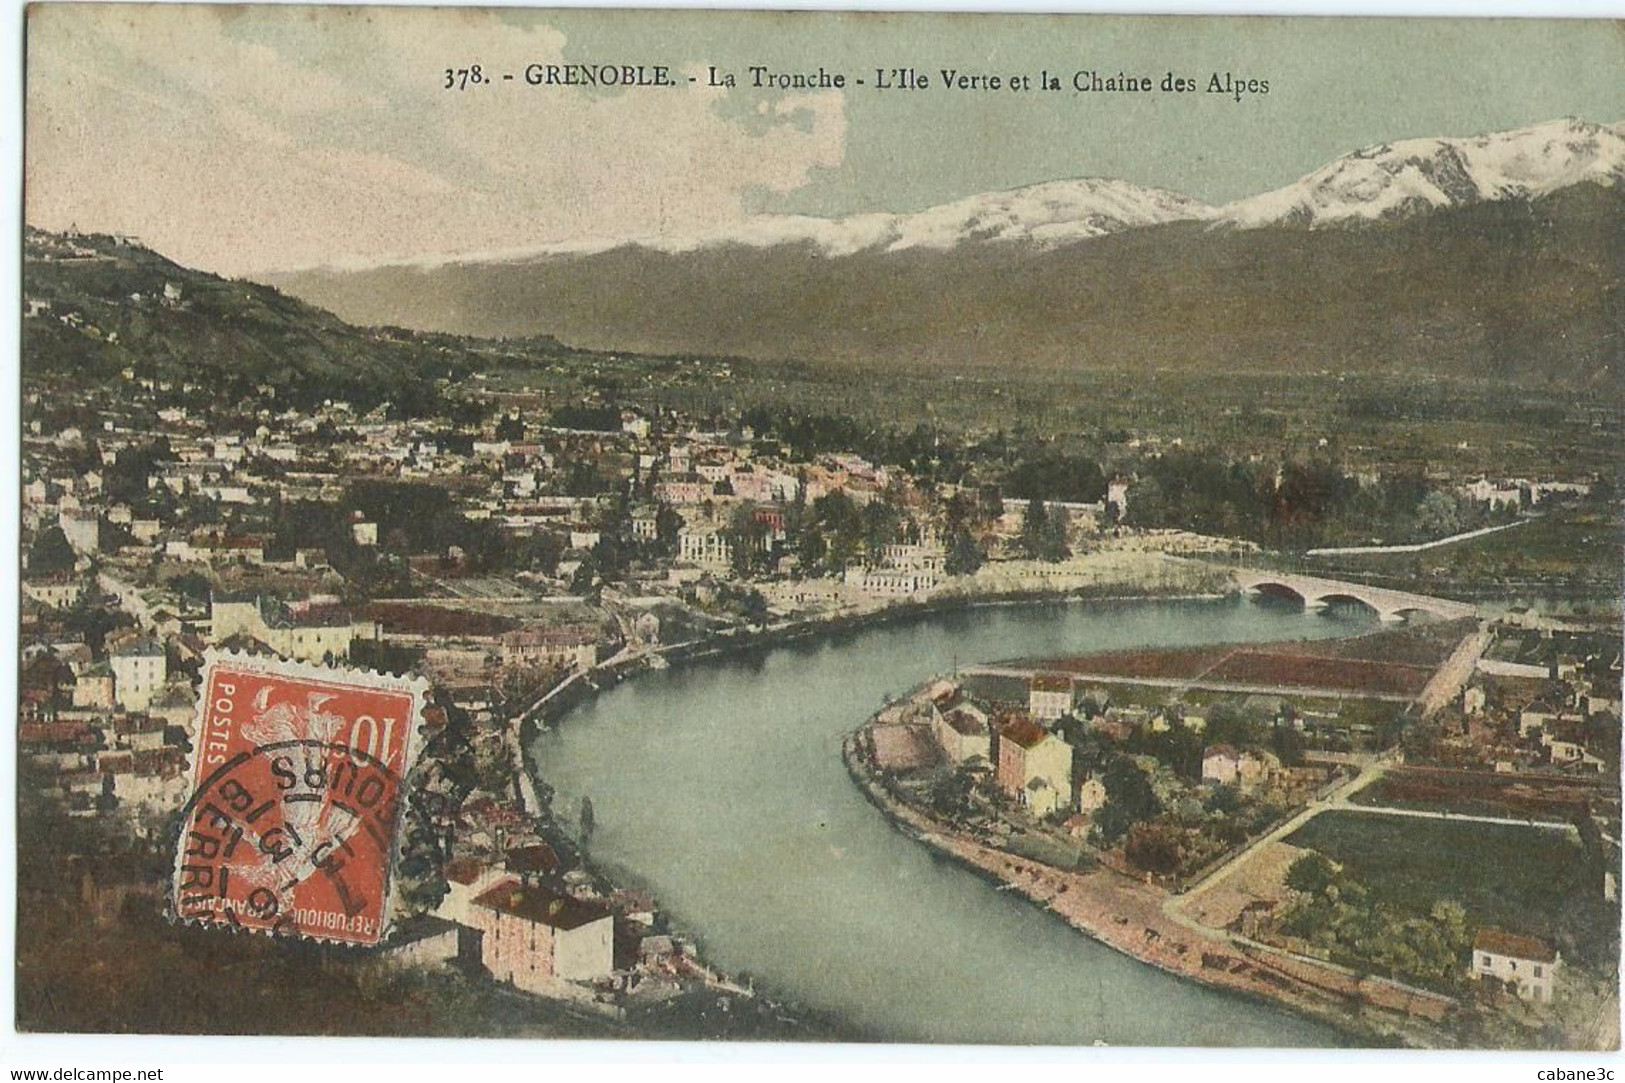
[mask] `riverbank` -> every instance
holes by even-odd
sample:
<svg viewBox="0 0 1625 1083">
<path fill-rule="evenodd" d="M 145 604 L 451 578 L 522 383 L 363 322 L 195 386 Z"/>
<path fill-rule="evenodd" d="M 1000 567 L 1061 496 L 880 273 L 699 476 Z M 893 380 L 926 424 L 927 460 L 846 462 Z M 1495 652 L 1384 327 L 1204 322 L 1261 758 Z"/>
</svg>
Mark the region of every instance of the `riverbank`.
<svg viewBox="0 0 1625 1083">
<path fill-rule="evenodd" d="M 566 716 L 617 685 L 689 663 L 760 655 L 785 646 L 862 634 L 870 630 L 933 617 L 1009 607 L 1222 600 L 1224 594 L 1187 592 L 1134 594 L 1074 588 L 1066 591 L 1031 588 L 1020 590 L 962 592 L 920 600 L 900 599 L 857 613 L 820 614 L 775 625 L 757 631 L 722 634 L 641 651 L 625 651 L 556 685 L 507 727 L 508 746 L 522 768 L 521 793 L 527 805 L 543 805 L 536 788 L 539 781 L 546 789 L 546 766 L 538 761 L 535 748 L 542 731 L 557 727 Z M 826 1040 L 877 1040 L 877 1036 L 792 1003 L 785 1010 L 813 1036 Z M 708 964 L 705 939 L 673 917 L 671 930 L 688 945 L 693 958 L 720 982 L 736 984 Z M 601 869 L 583 853 L 584 865 L 623 887 L 645 888 L 634 871 Z M 757 982 L 756 992 L 781 1001 L 781 993 Z"/>
<path fill-rule="evenodd" d="M 622 652 L 568 678 L 520 714 L 521 740 L 528 749 L 536 725 L 551 725 L 603 688 L 649 670 L 654 659 L 665 665 L 733 656 L 744 657 L 794 643 L 861 632 L 899 622 L 1003 606 L 1163 601 L 1213 601 L 1235 596 L 1237 592 L 1212 589 L 1231 575 L 1225 568 L 1205 568 L 1206 575 L 1191 572 L 1193 561 L 1155 553 L 1160 576 L 1149 577 L 1136 565 L 1137 576 L 1114 580 L 1093 579 L 1079 583 L 1074 576 L 1040 577 L 1037 584 L 1019 585 L 1020 577 L 975 575 L 924 597 L 873 598 L 858 606 L 826 611 L 815 611 L 758 627 L 734 627 L 691 640 Z M 1111 570 L 1122 571 L 1113 561 Z"/>
<path fill-rule="evenodd" d="M 1093 939 L 1141 963 L 1221 991 L 1279 1005 L 1335 1027 L 1356 1045 L 1425 1048 L 1450 1047 L 1449 1032 L 1436 1022 L 1379 1006 L 1372 1000 L 1369 979 L 1276 952 L 1188 920 L 1180 921 L 1169 912 L 1167 891 L 1102 865 L 1085 871 L 1061 869 L 990 847 L 928 816 L 899 799 L 872 768 L 864 748 L 871 731 L 868 724 L 842 742 L 842 758 L 848 773 L 867 799 L 900 832 L 963 865 L 1005 890 L 1014 890 Z"/>
</svg>

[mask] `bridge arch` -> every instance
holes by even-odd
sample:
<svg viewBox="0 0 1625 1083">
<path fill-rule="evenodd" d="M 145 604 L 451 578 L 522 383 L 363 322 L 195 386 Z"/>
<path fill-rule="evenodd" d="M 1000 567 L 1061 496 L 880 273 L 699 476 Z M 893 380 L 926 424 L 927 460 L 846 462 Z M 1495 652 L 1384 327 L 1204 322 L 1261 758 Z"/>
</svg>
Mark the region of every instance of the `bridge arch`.
<svg viewBox="0 0 1625 1083">
<path fill-rule="evenodd" d="M 1262 598 L 1291 602 L 1307 606 L 1311 600 L 1304 593 L 1285 583 L 1265 580 L 1252 584 L 1248 589 L 1256 595 Z"/>
<path fill-rule="evenodd" d="M 1444 615 L 1432 608 L 1420 605 L 1407 605 L 1393 609 L 1392 613 L 1395 618 L 1407 621 L 1419 620 L 1423 621 L 1440 620 L 1445 619 Z"/>
<path fill-rule="evenodd" d="M 1384 588 L 1275 571 L 1236 570 L 1233 574 L 1240 589 L 1261 596 L 1300 602 L 1311 610 L 1332 604 L 1355 603 L 1374 613 L 1385 622 L 1409 620 L 1421 613 L 1431 618 L 1448 619 L 1476 615 L 1476 607 L 1471 604 Z"/>
<path fill-rule="evenodd" d="M 1341 606 L 1359 609 L 1383 619 L 1389 619 L 1389 614 L 1370 600 L 1357 594 L 1344 592 L 1329 592 L 1315 596 L 1312 600 L 1322 606 Z"/>
</svg>

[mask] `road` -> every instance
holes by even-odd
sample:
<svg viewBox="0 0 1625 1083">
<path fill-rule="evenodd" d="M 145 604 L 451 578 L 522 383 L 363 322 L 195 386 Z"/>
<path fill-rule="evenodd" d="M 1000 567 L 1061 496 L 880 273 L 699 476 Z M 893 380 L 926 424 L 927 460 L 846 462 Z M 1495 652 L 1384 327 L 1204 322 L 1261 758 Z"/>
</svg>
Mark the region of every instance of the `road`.
<svg viewBox="0 0 1625 1083">
<path fill-rule="evenodd" d="M 1578 836 L 1578 829 L 1571 823 L 1433 811 L 1387 806 L 1358 805 L 1344 801 L 1334 806 L 1338 811 L 1382 815 L 1489 824 L 1553 830 Z M 1324 807 L 1316 811 L 1328 811 Z"/>
<path fill-rule="evenodd" d="M 1352 695 L 1349 689 L 1331 689 L 1297 685 L 1267 685 L 1208 680 L 1199 676 L 1194 678 L 1131 677 L 1067 671 L 1077 682 L 1157 687 L 1180 690 L 1199 688 L 1203 690 L 1258 695 L 1292 695 L 1340 699 Z M 1035 669 L 993 666 L 960 667 L 958 672 L 963 676 L 980 676 L 1003 677 L 1027 680 L 1040 671 Z M 1414 697 L 1397 693 L 1363 691 L 1358 693 L 1359 698 L 1406 704 L 1411 703 Z"/>
<path fill-rule="evenodd" d="M 1423 543 L 1414 544 L 1319 548 L 1306 550 L 1304 555 L 1313 557 L 1324 556 L 1394 554 L 1417 553 L 1466 541 L 1522 526 L 1541 517 L 1534 516 L 1511 523 L 1502 524 L 1461 533 Z"/>
<path fill-rule="evenodd" d="M 1219 931 L 1210 929 L 1184 913 L 1183 908 L 1229 877 L 1263 847 L 1289 837 L 1322 812 L 1349 807 L 1348 798 L 1378 780 L 1387 770 L 1387 763 L 1378 758 L 1364 764 L 1359 771 L 1329 792 L 1249 845 L 1184 893 L 1170 896 L 1164 907 L 1170 917 L 1192 930 L 1203 930 L 1210 936 Z"/>
</svg>

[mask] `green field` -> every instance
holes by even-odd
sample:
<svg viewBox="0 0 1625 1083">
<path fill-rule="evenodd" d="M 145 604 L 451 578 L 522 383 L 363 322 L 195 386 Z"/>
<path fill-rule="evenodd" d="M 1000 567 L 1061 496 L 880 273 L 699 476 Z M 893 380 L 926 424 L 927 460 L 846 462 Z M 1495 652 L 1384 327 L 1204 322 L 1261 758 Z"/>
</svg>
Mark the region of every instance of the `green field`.
<svg viewBox="0 0 1625 1083">
<path fill-rule="evenodd" d="M 1550 515 L 1486 536 L 1417 553 L 1328 558 L 1311 569 L 1325 574 L 1352 573 L 1362 578 L 1390 576 L 1413 583 L 1420 588 L 1471 594 L 1488 592 L 1515 593 L 1533 584 L 1562 585 L 1577 596 L 1618 598 L 1621 588 L 1620 544 L 1625 534 L 1625 522 L 1607 509 L 1584 505 L 1558 510 Z"/>
<path fill-rule="evenodd" d="M 1549 939 L 1569 958 L 1613 962 L 1618 915 L 1606 902 L 1577 842 L 1556 832 L 1522 827 L 1331 812 L 1316 817 L 1286 840 L 1291 845 L 1314 849 L 1344 866 L 1345 872 L 1365 885 L 1377 900 L 1405 912 L 1426 914 L 1436 900 L 1450 899 L 1463 905 L 1472 925 L 1492 925 Z"/>
</svg>

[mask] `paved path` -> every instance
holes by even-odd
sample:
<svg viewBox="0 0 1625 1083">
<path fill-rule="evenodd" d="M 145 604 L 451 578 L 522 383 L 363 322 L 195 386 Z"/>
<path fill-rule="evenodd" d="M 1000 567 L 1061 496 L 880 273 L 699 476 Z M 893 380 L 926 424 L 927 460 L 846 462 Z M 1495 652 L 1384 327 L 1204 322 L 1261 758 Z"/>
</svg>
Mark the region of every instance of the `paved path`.
<svg viewBox="0 0 1625 1083">
<path fill-rule="evenodd" d="M 1335 805 L 1335 811 L 1369 814 L 1512 826 L 1551 830 L 1578 835 L 1578 829 L 1571 823 L 1435 811 L 1386 806 L 1369 806 L 1342 801 Z"/>
<path fill-rule="evenodd" d="M 1375 555 L 1382 554 L 1404 554 L 1421 552 L 1497 533 L 1527 524 L 1536 520 L 1539 516 L 1457 534 L 1424 543 L 1357 547 L 1336 547 L 1309 549 L 1304 552 L 1306 556 Z"/>
<path fill-rule="evenodd" d="M 1415 697 L 1404 694 L 1295 685 L 1269 685 L 1207 680 L 1200 678 L 1128 677 L 1056 669 L 1079 681 L 1091 683 L 1160 687 L 1178 690 L 1197 688 L 1204 690 L 1259 695 L 1291 695 L 1338 699 L 1355 698 L 1409 704 Z M 1026 680 L 1043 671 L 1039 669 L 992 666 L 961 666 L 958 671 L 961 676 L 981 676 L 1004 677 Z"/>
<path fill-rule="evenodd" d="M 1170 896 L 1165 908 L 1171 917 L 1188 927 L 1205 928 L 1182 912 L 1184 905 L 1206 893 L 1231 875 L 1263 847 L 1271 843 L 1284 840 L 1322 812 L 1346 805 L 1349 796 L 1360 791 L 1383 775 L 1387 768 L 1380 760 L 1367 764 L 1355 775 L 1239 852 L 1183 894 Z"/>
</svg>

